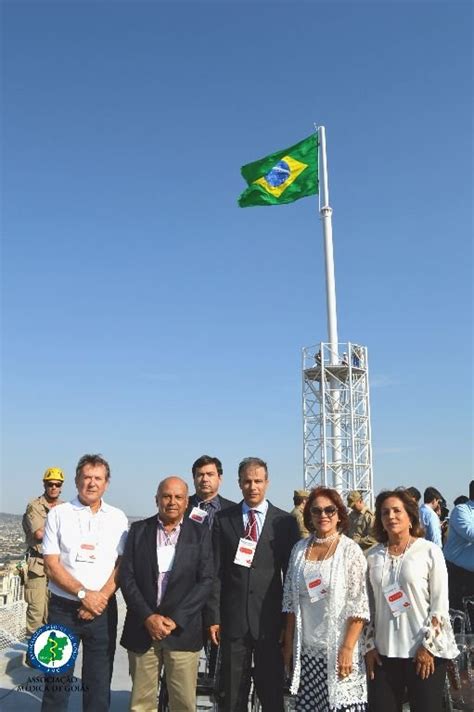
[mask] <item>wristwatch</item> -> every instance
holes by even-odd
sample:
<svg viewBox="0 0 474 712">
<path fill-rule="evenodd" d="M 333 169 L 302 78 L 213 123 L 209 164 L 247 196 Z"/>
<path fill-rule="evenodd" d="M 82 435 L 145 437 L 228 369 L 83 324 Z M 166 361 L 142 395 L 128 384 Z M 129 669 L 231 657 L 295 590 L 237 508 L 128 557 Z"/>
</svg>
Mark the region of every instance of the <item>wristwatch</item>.
<svg viewBox="0 0 474 712">
<path fill-rule="evenodd" d="M 86 594 L 86 590 L 82 588 L 77 593 L 77 597 L 79 600 L 83 600 L 85 598 Z"/>
</svg>

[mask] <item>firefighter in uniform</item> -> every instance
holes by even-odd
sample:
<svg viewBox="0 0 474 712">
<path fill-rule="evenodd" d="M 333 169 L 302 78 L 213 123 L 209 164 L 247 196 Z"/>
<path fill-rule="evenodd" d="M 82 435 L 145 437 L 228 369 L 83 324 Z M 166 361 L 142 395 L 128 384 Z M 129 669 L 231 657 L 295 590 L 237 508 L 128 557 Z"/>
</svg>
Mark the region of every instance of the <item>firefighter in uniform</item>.
<svg viewBox="0 0 474 712">
<path fill-rule="evenodd" d="M 22 522 L 27 544 L 27 569 L 24 582 L 25 586 L 24 597 L 27 604 L 26 623 L 27 634 L 30 638 L 38 628 L 47 623 L 48 611 L 48 591 L 42 551 L 42 543 L 46 518 L 51 508 L 63 502 L 60 498 L 61 490 L 64 480 L 63 471 L 59 468 L 53 467 L 46 470 L 43 477 L 44 493 L 28 503 Z"/>
</svg>

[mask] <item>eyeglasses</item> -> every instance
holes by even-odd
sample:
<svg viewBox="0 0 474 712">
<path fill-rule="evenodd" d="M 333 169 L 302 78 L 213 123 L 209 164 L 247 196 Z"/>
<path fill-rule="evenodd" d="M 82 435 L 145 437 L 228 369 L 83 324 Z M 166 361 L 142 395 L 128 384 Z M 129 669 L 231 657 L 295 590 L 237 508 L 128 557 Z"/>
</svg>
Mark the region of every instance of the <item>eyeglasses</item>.
<svg viewBox="0 0 474 712">
<path fill-rule="evenodd" d="M 55 487 L 56 488 L 60 488 L 62 487 L 62 483 L 48 482 L 46 482 L 45 485 L 49 488 Z"/>
<path fill-rule="evenodd" d="M 333 506 L 329 506 L 322 508 L 316 506 L 312 506 L 310 509 L 310 513 L 314 515 L 321 516 L 324 514 L 331 518 L 335 515 L 337 511 L 337 507 Z"/>
</svg>

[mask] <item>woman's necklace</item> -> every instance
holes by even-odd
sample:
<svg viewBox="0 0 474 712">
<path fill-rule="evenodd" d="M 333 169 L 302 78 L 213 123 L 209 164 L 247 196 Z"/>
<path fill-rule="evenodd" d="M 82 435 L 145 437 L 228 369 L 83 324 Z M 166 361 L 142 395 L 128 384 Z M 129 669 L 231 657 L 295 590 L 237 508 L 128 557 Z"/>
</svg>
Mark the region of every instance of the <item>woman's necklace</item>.
<svg viewBox="0 0 474 712">
<path fill-rule="evenodd" d="M 313 534 L 306 559 L 308 561 L 319 562 L 319 568 L 321 567 L 322 563 L 324 563 L 329 556 L 333 548 L 333 544 L 335 541 L 337 546 L 337 541 L 339 537 L 339 533 L 337 531 L 336 533 L 327 537 L 323 539 L 319 539 Z M 311 555 L 314 547 L 316 543 L 329 543 L 328 547 L 323 558 L 321 559 L 311 559 Z"/>
<path fill-rule="evenodd" d="M 388 545 L 388 551 L 390 555 L 398 556 L 403 553 L 404 554 L 409 546 L 413 537 L 409 536 L 405 544 L 403 543 Z M 402 551 L 403 548 L 403 552 Z"/>
<path fill-rule="evenodd" d="M 321 544 L 330 543 L 339 537 L 339 531 L 338 533 L 337 531 L 332 534 L 324 538 L 319 538 L 314 534 L 313 533 L 312 543 Z"/>
<path fill-rule="evenodd" d="M 392 548 L 397 548 L 398 551 L 390 552 L 390 545 L 386 546 L 391 564 L 391 570 L 392 574 L 397 578 L 400 571 L 403 560 L 406 552 L 412 541 L 412 537 L 410 535 L 404 547 L 403 552 L 401 550 L 403 543 L 392 545 L 391 544 Z"/>
</svg>

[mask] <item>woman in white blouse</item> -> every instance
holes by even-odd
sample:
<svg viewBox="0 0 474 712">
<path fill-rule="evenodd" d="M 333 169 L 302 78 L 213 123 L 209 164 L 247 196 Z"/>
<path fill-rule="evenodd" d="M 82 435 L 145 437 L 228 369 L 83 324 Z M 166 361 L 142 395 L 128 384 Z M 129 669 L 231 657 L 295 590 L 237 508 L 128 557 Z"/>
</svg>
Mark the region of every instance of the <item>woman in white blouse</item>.
<svg viewBox="0 0 474 712">
<path fill-rule="evenodd" d="M 366 631 L 366 661 L 369 678 L 369 699 L 371 712 L 401 712 L 404 698 L 408 694 L 411 712 L 441 712 L 443 691 L 448 660 L 456 657 L 458 653 L 449 618 L 447 570 L 441 548 L 423 538 L 423 530 L 420 525 L 417 504 L 405 490 L 381 492 L 376 499 L 375 534 L 379 544 L 371 548 L 367 556 L 369 575 L 369 596 L 371 604 L 371 622 Z"/>
<path fill-rule="evenodd" d="M 312 535 L 296 544 L 292 552 L 284 586 L 283 611 L 288 613 L 283 650 L 286 670 L 292 670 L 291 694 L 297 694 L 296 712 L 365 712 L 367 705 L 366 671 L 358 640 L 369 613 L 366 585 L 366 560 L 360 547 L 344 535 L 348 525 L 348 514 L 340 496 L 335 490 L 319 487 L 311 492 L 303 513 L 305 525 Z"/>
</svg>

